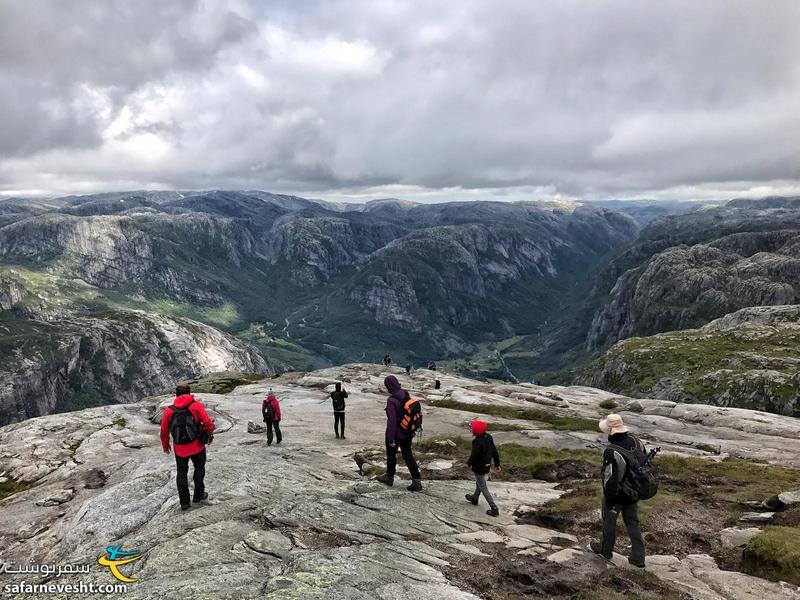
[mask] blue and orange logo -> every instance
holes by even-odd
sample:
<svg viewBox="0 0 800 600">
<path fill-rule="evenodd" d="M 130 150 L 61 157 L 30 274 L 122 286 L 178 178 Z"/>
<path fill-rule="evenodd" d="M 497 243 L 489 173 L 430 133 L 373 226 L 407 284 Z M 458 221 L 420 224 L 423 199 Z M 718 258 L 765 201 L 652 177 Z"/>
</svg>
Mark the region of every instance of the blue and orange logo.
<svg viewBox="0 0 800 600">
<path fill-rule="evenodd" d="M 127 583 L 137 582 L 136 579 L 124 576 L 119 570 L 119 566 L 128 564 L 140 559 L 143 554 L 137 551 L 123 551 L 120 544 L 115 547 L 110 546 L 106 548 L 106 554 L 99 556 L 97 562 L 103 566 L 107 566 L 113 575 L 120 581 Z"/>
</svg>

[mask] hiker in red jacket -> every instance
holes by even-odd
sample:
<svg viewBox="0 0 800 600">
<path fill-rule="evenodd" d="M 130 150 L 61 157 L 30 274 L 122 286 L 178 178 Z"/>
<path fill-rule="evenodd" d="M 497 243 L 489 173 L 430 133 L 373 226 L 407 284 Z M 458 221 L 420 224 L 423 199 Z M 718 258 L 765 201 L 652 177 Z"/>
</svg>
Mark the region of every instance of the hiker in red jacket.
<svg viewBox="0 0 800 600">
<path fill-rule="evenodd" d="M 262 403 L 262 414 L 267 430 L 267 439 L 268 445 L 271 445 L 273 440 L 273 427 L 275 433 L 276 445 L 280 445 L 282 438 L 279 424 L 281 419 L 281 413 L 280 402 L 271 387 L 268 391 L 267 396 Z"/>
<path fill-rule="evenodd" d="M 191 395 L 189 385 L 178 385 L 176 389 L 176 398 L 172 406 L 166 408 L 162 417 L 160 436 L 164 453 L 170 453 L 170 437 L 172 437 L 177 467 L 177 486 L 182 510 L 190 509 L 190 494 L 188 480 L 189 460 L 193 463 L 194 470 L 193 474 L 194 490 L 193 502 L 197 503 L 209 497 L 204 485 L 206 454 L 205 446 L 213 441 L 214 423 L 208 415 L 203 405 Z"/>
</svg>

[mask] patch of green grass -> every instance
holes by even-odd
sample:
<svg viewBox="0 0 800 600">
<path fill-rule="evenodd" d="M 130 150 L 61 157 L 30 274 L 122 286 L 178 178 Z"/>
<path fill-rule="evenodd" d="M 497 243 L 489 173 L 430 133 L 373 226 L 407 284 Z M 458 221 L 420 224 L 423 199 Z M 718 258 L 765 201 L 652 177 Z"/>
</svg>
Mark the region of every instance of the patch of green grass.
<svg viewBox="0 0 800 600">
<path fill-rule="evenodd" d="M 580 460 L 589 462 L 599 466 L 602 458 L 601 453 L 590 450 L 573 450 L 521 445 L 516 443 L 507 443 L 497 445 L 504 471 L 493 475 L 494 479 L 502 480 L 507 478 L 518 479 L 525 471 L 530 478 L 534 478 L 534 474 L 542 467 L 564 460 Z M 434 437 L 421 442 L 414 448 L 424 452 L 432 453 L 442 458 L 453 458 L 466 460 L 471 449 L 472 439 L 458 437 L 450 438 Z M 445 440 L 451 440 L 456 446 L 436 443 Z"/>
<path fill-rule="evenodd" d="M 519 419 L 540 422 L 546 424 L 547 428 L 555 430 L 574 431 L 594 431 L 598 428 L 596 421 L 577 417 L 563 416 L 541 409 L 521 409 L 505 406 L 486 404 L 474 404 L 464 403 L 452 400 L 440 400 L 433 403 L 436 407 L 460 410 L 468 412 L 484 414 L 512 419 Z"/>
<path fill-rule="evenodd" d="M 703 443 L 697 443 L 693 446 L 699 450 L 713 454 L 719 455 L 722 449 L 718 446 L 713 446 L 709 444 Z"/>
<path fill-rule="evenodd" d="M 126 419 L 124 417 L 120 417 L 114 420 L 113 419 L 112 424 L 117 426 L 124 427 L 127 423 Z"/>
<path fill-rule="evenodd" d="M 656 459 L 656 463 L 664 474 L 680 482 L 681 480 L 702 482 L 705 489 L 716 497 L 729 502 L 760 501 L 766 500 L 787 489 L 795 489 L 800 487 L 800 470 L 741 459 L 730 458 L 720 461 L 712 461 L 708 459 L 667 455 L 661 455 Z"/>
<path fill-rule="evenodd" d="M 190 383 L 192 393 L 202 393 L 225 394 L 229 393 L 239 386 L 253 383 L 265 379 L 265 375 L 254 373 L 242 373 L 226 372 L 207 375 L 199 380 Z"/>
<path fill-rule="evenodd" d="M 680 386 L 685 401 L 729 405 L 778 413 L 800 409 L 795 403 L 800 391 L 800 378 L 792 360 L 800 349 L 800 334 L 795 326 L 752 326 L 748 329 L 738 328 L 711 331 L 701 330 L 674 331 L 647 337 L 630 338 L 619 342 L 594 363 L 593 370 L 600 378 L 592 381 L 595 385 L 631 396 L 650 397 L 663 379 L 668 379 Z"/>
<path fill-rule="evenodd" d="M 781 580 L 800 585 L 800 528 L 794 527 L 782 527 L 770 526 L 750 540 L 744 552 L 742 567 L 745 572 L 772 580 Z"/>
<path fill-rule="evenodd" d="M 501 454 L 501 460 L 503 464 L 524 469 L 533 474 L 541 467 L 562 460 L 584 460 L 599 465 L 602 457 L 599 452 L 588 450 L 570 450 L 531 446 L 525 446 L 513 443 L 499 445 L 498 449 Z"/>
<path fill-rule="evenodd" d="M 506 432 L 525 431 L 530 429 L 530 427 L 525 427 L 518 425 L 514 424 L 502 423 L 490 423 L 488 429 L 489 433 L 496 432 Z"/>
</svg>

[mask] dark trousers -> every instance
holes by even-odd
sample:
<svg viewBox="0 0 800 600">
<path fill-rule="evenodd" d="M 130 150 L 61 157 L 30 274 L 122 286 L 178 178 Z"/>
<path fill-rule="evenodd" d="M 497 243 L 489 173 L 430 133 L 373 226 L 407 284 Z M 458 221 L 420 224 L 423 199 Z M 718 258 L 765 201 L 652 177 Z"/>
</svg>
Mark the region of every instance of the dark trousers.
<svg viewBox="0 0 800 600">
<path fill-rule="evenodd" d="M 620 511 L 632 545 L 630 557 L 631 561 L 637 564 L 645 564 L 645 553 L 644 544 L 640 528 L 637 503 L 622 505 Z M 602 506 L 603 530 L 601 544 L 601 550 L 603 555 L 608 558 L 612 556 L 614 548 L 616 535 L 616 528 L 619 512 L 612 511 L 607 506 L 604 498 Z"/>
<path fill-rule="evenodd" d="M 404 440 L 398 440 L 396 446 L 392 447 L 387 440 L 386 445 L 387 467 L 387 474 L 391 476 L 395 476 L 397 459 L 396 457 L 398 449 L 400 450 L 404 461 L 410 472 L 413 479 L 421 479 L 420 471 L 412 451 L 412 443 L 413 439 L 408 439 Z"/>
<path fill-rule="evenodd" d="M 268 445 L 271 445 L 273 440 L 273 428 L 277 444 L 280 444 L 282 440 L 282 436 L 279 425 L 279 421 L 273 421 L 270 420 L 266 421 L 267 435 L 267 439 Z"/>
<path fill-rule="evenodd" d="M 337 436 L 339 435 L 344 436 L 345 430 L 345 412 L 334 412 L 334 429 Z M 339 430 L 341 424 L 341 434 Z"/>
<path fill-rule="evenodd" d="M 177 486 L 181 505 L 186 506 L 190 504 L 190 493 L 188 481 L 188 477 L 189 461 L 191 460 L 193 467 L 194 501 L 200 501 L 205 493 L 204 483 L 206 456 L 205 448 L 203 451 L 188 457 L 175 456 L 177 467 Z"/>
</svg>

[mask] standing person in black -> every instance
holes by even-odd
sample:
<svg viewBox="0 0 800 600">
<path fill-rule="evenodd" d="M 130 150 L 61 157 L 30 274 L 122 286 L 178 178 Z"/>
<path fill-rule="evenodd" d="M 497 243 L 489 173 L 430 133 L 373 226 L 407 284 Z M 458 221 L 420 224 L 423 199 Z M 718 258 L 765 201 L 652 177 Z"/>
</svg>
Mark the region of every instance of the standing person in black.
<svg viewBox="0 0 800 600">
<path fill-rule="evenodd" d="M 332 401 L 334 414 L 334 429 L 337 439 L 345 439 L 345 400 L 348 396 L 348 393 L 342 389 L 341 383 L 335 383 L 335 390 L 329 394 Z M 341 435 L 339 429 L 341 423 Z"/>
<path fill-rule="evenodd" d="M 617 520 L 621 512 L 631 543 L 631 553 L 628 559 L 629 563 L 640 568 L 645 568 L 645 550 L 638 515 L 638 500 L 631 499 L 623 490 L 623 483 L 630 474 L 631 467 L 624 455 L 614 447 L 633 452 L 640 446 L 641 453 L 646 454 L 646 450 L 640 440 L 629 432 L 620 415 L 611 414 L 599 423 L 600 430 L 608 435 L 609 446 L 605 448 L 603 456 L 603 465 L 601 474 L 603 483 L 602 520 L 602 536 L 600 541 L 592 541 L 590 547 L 592 551 L 610 560 L 615 546 Z"/>
</svg>

